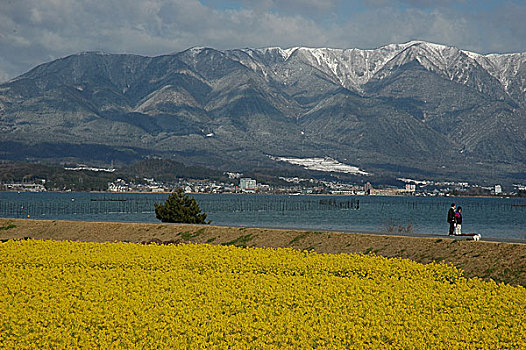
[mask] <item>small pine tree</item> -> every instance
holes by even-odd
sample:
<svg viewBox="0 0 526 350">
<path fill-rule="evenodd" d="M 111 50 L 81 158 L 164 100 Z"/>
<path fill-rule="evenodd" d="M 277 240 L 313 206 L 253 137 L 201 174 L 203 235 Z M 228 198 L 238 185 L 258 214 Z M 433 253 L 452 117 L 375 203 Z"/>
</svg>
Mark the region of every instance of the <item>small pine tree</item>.
<svg viewBox="0 0 526 350">
<path fill-rule="evenodd" d="M 179 188 L 168 197 L 164 204 L 154 204 L 156 216 L 156 218 L 163 222 L 176 223 L 205 224 L 209 224 L 211 221 L 205 222 L 207 214 L 202 212 L 196 200 L 193 198 L 185 194 L 181 188 Z"/>
</svg>

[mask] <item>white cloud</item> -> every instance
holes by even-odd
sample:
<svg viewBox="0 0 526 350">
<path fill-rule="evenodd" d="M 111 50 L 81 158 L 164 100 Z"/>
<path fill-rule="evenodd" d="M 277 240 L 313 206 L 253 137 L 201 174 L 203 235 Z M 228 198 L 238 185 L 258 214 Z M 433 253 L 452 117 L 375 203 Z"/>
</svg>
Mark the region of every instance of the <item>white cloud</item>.
<svg viewBox="0 0 526 350">
<path fill-rule="evenodd" d="M 238 0 L 238 2 L 243 4 L 245 8 L 253 9 L 259 12 L 277 11 L 281 13 L 297 15 L 303 15 L 317 17 L 321 15 L 325 15 L 329 12 L 336 10 L 341 1 L 339 0 L 326 0 L 322 1 L 318 0 L 261 0 L 257 1 L 245 0 Z"/>
</svg>

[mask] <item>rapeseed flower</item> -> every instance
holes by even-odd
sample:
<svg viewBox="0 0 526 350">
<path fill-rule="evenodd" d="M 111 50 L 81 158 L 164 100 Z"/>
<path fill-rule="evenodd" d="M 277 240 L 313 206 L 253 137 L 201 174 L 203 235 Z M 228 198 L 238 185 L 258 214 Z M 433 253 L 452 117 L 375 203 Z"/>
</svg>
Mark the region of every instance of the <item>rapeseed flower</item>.
<svg viewBox="0 0 526 350">
<path fill-rule="evenodd" d="M 284 249 L 243 248 L 208 245 L 142 245 L 126 243 L 92 243 L 29 240 L 0 243 L 0 349 L 226 349 L 293 349 L 310 348 L 333 349 L 526 349 L 526 292 L 524 288 L 465 278 L 460 270 L 444 264 L 423 265 L 409 260 L 347 254 L 330 255 Z"/>
</svg>

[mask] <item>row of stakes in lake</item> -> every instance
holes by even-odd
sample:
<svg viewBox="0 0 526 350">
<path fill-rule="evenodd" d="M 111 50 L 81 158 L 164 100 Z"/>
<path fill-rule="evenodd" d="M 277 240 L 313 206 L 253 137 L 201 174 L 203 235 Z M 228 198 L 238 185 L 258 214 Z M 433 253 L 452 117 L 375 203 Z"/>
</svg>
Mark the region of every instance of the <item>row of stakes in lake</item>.
<svg viewBox="0 0 526 350">
<path fill-rule="evenodd" d="M 154 213 L 154 204 L 160 202 L 153 200 L 121 199 L 117 201 L 52 201 L 0 202 L 0 217 L 37 217 L 59 215 L 92 214 L 111 214 Z M 356 199 L 344 200 L 329 199 L 311 200 L 287 200 L 283 199 L 277 200 L 241 200 L 232 199 L 228 200 L 203 200 L 198 202 L 204 212 L 228 212 L 261 211 L 275 211 L 279 212 L 300 211 L 339 210 L 360 210 L 360 201 Z"/>
</svg>

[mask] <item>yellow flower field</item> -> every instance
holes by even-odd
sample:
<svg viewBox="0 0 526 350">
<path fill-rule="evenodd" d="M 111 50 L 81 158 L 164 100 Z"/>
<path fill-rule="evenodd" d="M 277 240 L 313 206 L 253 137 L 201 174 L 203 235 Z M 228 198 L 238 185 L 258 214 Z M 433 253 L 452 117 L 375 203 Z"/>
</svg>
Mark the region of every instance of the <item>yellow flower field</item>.
<svg viewBox="0 0 526 350">
<path fill-rule="evenodd" d="M 127 243 L 90 243 L 28 240 L 0 243 L 0 349 L 9 349 L 359 349 L 526 349 L 526 292 L 524 288 L 465 278 L 457 268 L 441 264 L 422 265 L 408 260 L 356 255 L 327 255 L 283 249 L 240 248 L 229 246 L 197 245 L 142 245 Z"/>
</svg>

